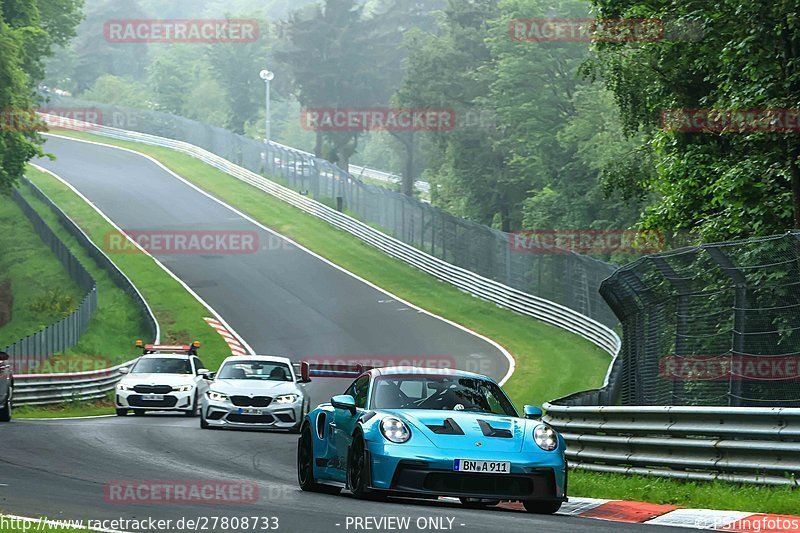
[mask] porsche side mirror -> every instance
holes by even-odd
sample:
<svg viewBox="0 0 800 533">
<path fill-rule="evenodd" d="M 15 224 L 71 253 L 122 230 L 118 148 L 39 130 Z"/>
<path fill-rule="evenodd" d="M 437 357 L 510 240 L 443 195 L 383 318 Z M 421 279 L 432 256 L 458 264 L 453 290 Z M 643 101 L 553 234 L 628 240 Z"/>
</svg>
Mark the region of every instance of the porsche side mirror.
<svg viewBox="0 0 800 533">
<path fill-rule="evenodd" d="M 524 418 L 529 419 L 539 419 L 543 416 L 543 412 L 541 408 L 535 406 L 529 405 L 524 405 Z"/>
<path fill-rule="evenodd" d="M 348 410 L 352 415 L 356 415 L 356 409 L 355 400 L 353 396 L 347 395 L 339 395 L 331 398 L 331 405 L 337 409 Z"/>
</svg>

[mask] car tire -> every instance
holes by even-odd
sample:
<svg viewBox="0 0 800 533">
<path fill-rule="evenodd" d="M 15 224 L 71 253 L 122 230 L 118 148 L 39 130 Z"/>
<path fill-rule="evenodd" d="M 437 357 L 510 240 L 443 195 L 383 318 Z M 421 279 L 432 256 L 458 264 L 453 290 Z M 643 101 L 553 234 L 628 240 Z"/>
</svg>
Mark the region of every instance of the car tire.
<svg viewBox="0 0 800 533">
<path fill-rule="evenodd" d="M 523 506 L 528 513 L 546 515 L 551 515 L 556 513 L 562 506 L 562 502 L 558 501 L 545 501 L 529 500 L 527 501 L 523 501 Z"/>
<path fill-rule="evenodd" d="M 486 508 L 498 505 L 501 502 L 498 500 L 494 500 L 471 498 L 459 498 L 461 503 L 465 508 L 472 509 L 486 509 Z"/>
<path fill-rule="evenodd" d="M 199 413 L 199 398 L 196 390 L 194 397 L 193 404 L 191 404 L 191 408 L 189 411 L 185 411 L 184 414 L 187 417 L 196 417 Z"/>
<path fill-rule="evenodd" d="M 12 418 L 13 402 L 13 385 L 9 386 L 8 393 L 4 406 L 0 410 L 0 422 L 10 422 Z"/>
<path fill-rule="evenodd" d="M 371 476 L 371 472 L 368 455 L 366 449 L 365 442 L 362 434 L 359 431 L 353 438 L 351 446 L 348 454 L 347 475 L 348 485 L 354 496 L 361 499 L 378 500 L 384 499 L 383 494 L 372 490 L 369 486 L 369 480 Z"/>
<path fill-rule="evenodd" d="M 314 459 L 313 448 L 313 439 L 310 428 L 307 424 L 301 432 L 301 436 L 298 440 L 297 463 L 298 479 L 301 490 L 306 491 L 333 494 L 338 494 L 342 488 L 317 483 L 314 476 L 313 463 Z"/>
<path fill-rule="evenodd" d="M 128 412 L 128 409 L 124 409 L 118 408 L 116 410 L 116 415 L 122 417 L 127 416 Z"/>
<path fill-rule="evenodd" d="M 141 409 L 135 409 L 134 408 L 133 413 L 135 416 L 143 416 L 145 415 L 145 411 Z"/>
<path fill-rule="evenodd" d="M 201 412 L 200 419 L 200 428 L 203 429 L 211 429 L 211 427 L 207 422 L 205 417 L 204 417 Z"/>
</svg>

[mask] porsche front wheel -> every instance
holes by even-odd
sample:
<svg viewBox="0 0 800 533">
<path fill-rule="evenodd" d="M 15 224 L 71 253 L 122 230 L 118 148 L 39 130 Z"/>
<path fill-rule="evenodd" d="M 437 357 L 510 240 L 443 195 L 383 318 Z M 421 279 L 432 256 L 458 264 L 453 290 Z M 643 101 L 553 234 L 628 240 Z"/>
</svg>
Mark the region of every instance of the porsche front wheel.
<svg viewBox="0 0 800 533">
<path fill-rule="evenodd" d="M 297 457 L 298 482 L 302 490 L 313 492 L 319 492 L 331 494 L 337 494 L 342 490 L 337 487 L 317 483 L 314 474 L 313 462 L 314 460 L 312 435 L 308 425 L 302 431 L 298 442 Z"/>
</svg>

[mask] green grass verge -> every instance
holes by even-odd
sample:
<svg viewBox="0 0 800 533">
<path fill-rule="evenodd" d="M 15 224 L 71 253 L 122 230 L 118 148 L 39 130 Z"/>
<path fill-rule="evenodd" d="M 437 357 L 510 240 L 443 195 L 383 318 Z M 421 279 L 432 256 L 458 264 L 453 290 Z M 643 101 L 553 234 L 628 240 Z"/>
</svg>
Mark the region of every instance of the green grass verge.
<svg viewBox="0 0 800 533">
<path fill-rule="evenodd" d="M 84 296 L 80 288 L 74 283 L 61 263 L 37 234 L 29 220 L 9 197 L 0 196 L 0 258 L 0 284 L 10 280 L 13 298 L 11 321 L 0 329 L 0 348 L 7 346 L 42 329 L 66 317 L 77 308 Z"/>
<path fill-rule="evenodd" d="M 14 418 L 22 419 L 41 418 L 66 418 L 83 417 L 115 414 L 114 402 L 110 399 L 87 402 L 66 402 L 61 404 L 44 406 L 22 406 L 14 408 Z"/>
<path fill-rule="evenodd" d="M 221 337 L 202 320 L 209 315 L 208 310 L 190 294 L 175 280 L 159 267 L 152 258 L 141 252 L 112 255 L 111 259 L 131 280 L 151 307 L 161 327 L 161 343 L 186 343 L 196 340 L 201 342 L 200 358 L 211 368 L 216 368 L 223 359 L 230 355 L 230 349 Z M 90 206 L 63 184 L 48 174 L 31 168 L 26 175 L 85 231 L 95 244 L 103 248 L 106 234 L 116 230 Z M 126 355 L 121 358 L 130 358 L 140 355 L 131 347 L 137 336 L 120 340 L 127 343 Z M 113 325 L 109 323 L 108 330 L 98 333 L 97 344 L 99 350 L 103 348 L 102 334 L 113 335 Z M 104 350 L 101 354 L 111 353 Z"/>
<path fill-rule="evenodd" d="M 87 270 L 97 283 L 98 307 L 85 332 L 81 337 L 78 344 L 66 351 L 65 355 L 73 359 L 86 358 L 86 361 L 76 361 L 83 369 L 88 370 L 95 368 L 94 363 L 101 364 L 105 362 L 115 365 L 129 360 L 136 356 L 133 344 L 136 339 L 148 339 L 148 329 L 143 312 L 136 305 L 132 298 L 114 283 L 108 271 L 95 262 L 78 240 L 60 224 L 56 215 L 50 208 L 31 193 L 28 187 L 22 186 L 18 190 Z M 30 170 L 29 175 L 41 174 L 34 170 Z M 53 370 L 58 371 L 60 366 L 54 363 Z"/>
<path fill-rule="evenodd" d="M 542 402 L 580 390 L 599 386 L 610 360 L 604 352 L 575 336 L 469 296 L 379 252 L 349 235 L 264 194 L 192 158 L 168 149 L 114 140 L 83 133 L 70 133 L 70 136 L 126 147 L 150 155 L 178 174 L 279 232 L 290 237 L 345 268 L 419 306 L 477 331 L 499 342 L 513 354 L 517 362 L 517 371 L 506 387 L 516 404 Z M 570 474 L 570 493 L 575 496 L 644 501 L 693 507 L 797 514 L 797 492 L 789 489 L 720 483 L 698 483 L 630 476 L 599 474 L 575 471 Z"/>
<path fill-rule="evenodd" d="M 682 481 L 648 477 L 578 471 L 571 471 L 569 481 L 569 495 L 601 498 L 640 501 L 663 504 L 670 504 L 690 508 L 704 508 L 724 510 L 739 510 L 749 512 L 800 515 L 800 492 L 790 487 L 775 487 L 748 485 L 720 482 L 706 482 Z"/>
<path fill-rule="evenodd" d="M 78 132 L 70 136 L 126 147 L 150 155 L 176 173 L 269 227 L 293 239 L 344 268 L 414 304 L 476 331 L 498 342 L 511 352 L 517 362 L 517 371 L 505 388 L 518 406 L 528 403 L 539 404 L 554 398 L 600 385 L 610 362 L 608 354 L 579 337 L 471 296 L 391 257 L 317 218 L 305 213 L 189 156 L 168 149 L 97 137 L 86 133 Z"/>
</svg>

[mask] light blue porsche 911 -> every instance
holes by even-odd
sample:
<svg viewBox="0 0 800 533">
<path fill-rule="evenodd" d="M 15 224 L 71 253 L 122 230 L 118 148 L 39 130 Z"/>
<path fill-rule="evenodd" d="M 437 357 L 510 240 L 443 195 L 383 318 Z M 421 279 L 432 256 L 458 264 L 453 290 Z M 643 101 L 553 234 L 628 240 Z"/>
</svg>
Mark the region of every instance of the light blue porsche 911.
<svg viewBox="0 0 800 533">
<path fill-rule="evenodd" d="M 520 416 L 501 388 L 490 378 L 464 371 L 394 367 L 372 369 L 362 373 L 344 393 L 309 413 L 302 424 L 297 453 L 299 483 L 303 490 L 338 493 L 344 487 L 358 497 L 373 498 L 392 496 L 422 498 L 455 497 L 468 507 L 487 507 L 503 501 L 520 501 L 530 513 L 553 514 L 567 498 L 567 476 L 564 439 L 541 419 L 542 410 L 526 405 L 524 418 Z"/>
</svg>

